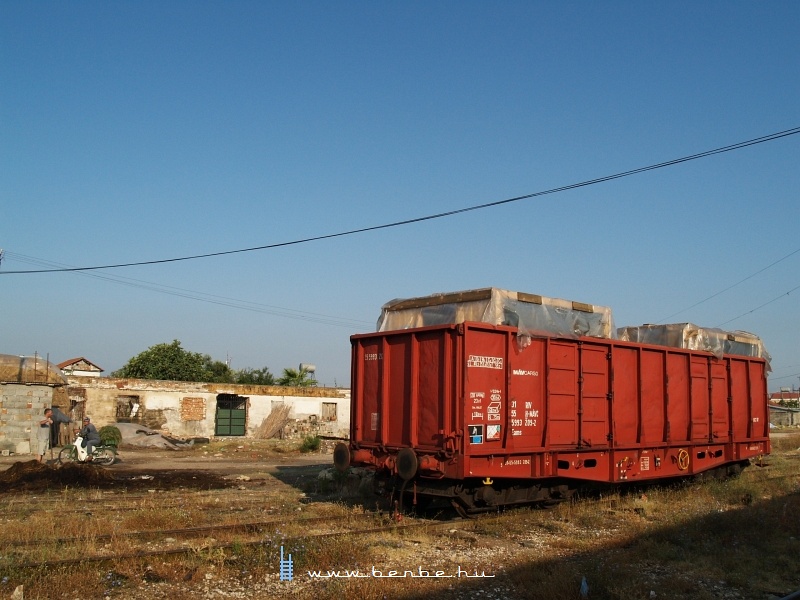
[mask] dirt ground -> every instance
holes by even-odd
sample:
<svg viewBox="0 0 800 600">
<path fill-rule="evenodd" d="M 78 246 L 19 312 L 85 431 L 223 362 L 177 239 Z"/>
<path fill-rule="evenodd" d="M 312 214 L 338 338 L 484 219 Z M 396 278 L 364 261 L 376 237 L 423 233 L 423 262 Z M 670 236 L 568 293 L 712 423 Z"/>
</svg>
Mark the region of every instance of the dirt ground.
<svg viewBox="0 0 800 600">
<path fill-rule="evenodd" d="M 325 441 L 319 451 L 304 453 L 289 445 L 276 445 L 275 441 L 243 440 L 228 440 L 176 450 L 152 446 L 122 446 L 113 465 L 106 467 L 73 464 L 59 465 L 57 459 L 59 448 L 48 451 L 45 464 L 39 464 L 32 455 L 0 456 L 0 493 L 19 491 L 31 492 L 57 489 L 65 487 L 91 487 L 105 489 L 219 489 L 238 486 L 245 477 L 253 483 L 271 476 L 293 485 L 301 481 L 316 478 L 322 470 L 333 466 L 333 441 Z M 772 438 L 777 439 L 790 433 L 772 432 Z"/>
<path fill-rule="evenodd" d="M 326 451 L 310 453 L 274 453 L 254 445 L 238 446 L 219 451 L 213 449 L 169 450 L 153 448 L 120 448 L 115 464 L 107 467 L 78 464 L 57 464 L 58 448 L 46 456 L 46 462 L 40 464 L 31 455 L 0 456 L 0 493 L 20 491 L 28 492 L 62 488 L 66 486 L 108 489 L 220 489 L 239 485 L 243 477 L 253 482 L 271 476 L 290 481 L 317 474 L 321 470 L 332 466 L 332 455 Z"/>
</svg>

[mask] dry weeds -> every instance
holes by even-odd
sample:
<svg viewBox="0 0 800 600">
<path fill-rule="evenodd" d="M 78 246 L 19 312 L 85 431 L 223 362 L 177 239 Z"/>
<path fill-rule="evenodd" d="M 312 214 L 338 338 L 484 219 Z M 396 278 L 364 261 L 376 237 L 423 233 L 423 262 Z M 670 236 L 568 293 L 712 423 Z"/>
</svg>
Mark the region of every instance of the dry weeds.
<svg viewBox="0 0 800 600">
<path fill-rule="evenodd" d="M 398 525 L 421 524 L 378 533 L 313 537 L 333 525 L 368 530 L 390 522 L 389 515 L 368 513 L 362 487 L 353 478 L 282 480 L 266 477 L 231 490 L 162 490 L 121 513 L 101 510 L 100 506 L 124 503 L 125 493 L 67 487 L 34 498 L 21 492 L 3 494 L 0 597 L 9 597 L 16 587 L 23 584 L 26 599 L 63 598 L 155 599 L 288 597 L 333 599 L 532 598 L 576 600 L 584 579 L 590 600 L 669 599 L 767 600 L 800 589 L 794 558 L 800 553 L 799 436 L 775 441 L 765 466 L 750 466 L 739 478 L 652 488 L 636 493 L 614 493 L 560 505 L 551 510 L 518 510 L 472 521 L 420 521 L 406 516 Z M 82 536 L 86 554 L 118 553 L 135 545 L 122 534 L 146 529 L 154 532 L 149 549 L 184 547 L 186 553 L 57 567 L 22 568 L 22 551 L 11 542 L 38 542 L 32 555 L 42 562 L 73 554 L 56 541 L 58 537 Z M 188 525 L 236 523 L 266 517 L 279 518 L 283 524 L 265 533 L 259 545 L 248 545 L 235 529 L 183 541 L 157 531 Z M 280 581 L 280 549 L 293 560 L 293 581 Z M 325 518 L 313 524 L 297 522 L 297 516 Z"/>
</svg>

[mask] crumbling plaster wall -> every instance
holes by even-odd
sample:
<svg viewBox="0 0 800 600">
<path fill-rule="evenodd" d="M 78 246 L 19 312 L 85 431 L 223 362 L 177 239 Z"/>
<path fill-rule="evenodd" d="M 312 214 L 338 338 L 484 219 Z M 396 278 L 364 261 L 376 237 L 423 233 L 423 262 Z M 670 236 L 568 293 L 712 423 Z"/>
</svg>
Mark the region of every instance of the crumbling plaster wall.
<svg viewBox="0 0 800 600">
<path fill-rule="evenodd" d="M 247 398 L 247 436 L 251 436 L 270 413 L 275 402 L 290 406 L 290 419 L 313 421 L 321 434 L 346 437 L 349 433 L 350 405 L 350 390 L 326 388 L 290 388 L 279 386 L 259 386 L 91 377 L 69 376 L 68 395 L 74 399 L 85 398 L 85 412 L 90 415 L 98 428 L 118 421 L 117 410 L 119 398 L 138 398 L 139 406 L 136 414 L 129 420 L 179 437 L 214 437 L 217 399 L 219 394 L 232 394 Z M 336 421 L 323 422 L 319 419 L 323 402 L 336 402 Z"/>
</svg>

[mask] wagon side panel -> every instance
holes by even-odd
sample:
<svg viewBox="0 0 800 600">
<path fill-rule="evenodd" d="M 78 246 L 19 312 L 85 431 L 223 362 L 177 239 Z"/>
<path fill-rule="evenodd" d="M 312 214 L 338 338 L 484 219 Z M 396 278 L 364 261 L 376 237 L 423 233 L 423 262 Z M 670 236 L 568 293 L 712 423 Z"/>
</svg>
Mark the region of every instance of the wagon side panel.
<svg viewBox="0 0 800 600">
<path fill-rule="evenodd" d="M 667 388 L 665 376 L 666 362 L 666 353 L 662 351 L 644 349 L 641 353 L 641 390 L 642 395 L 641 408 L 641 440 L 642 444 L 659 445 L 667 441 L 667 422 L 666 418 L 667 410 L 666 400 Z"/>
</svg>

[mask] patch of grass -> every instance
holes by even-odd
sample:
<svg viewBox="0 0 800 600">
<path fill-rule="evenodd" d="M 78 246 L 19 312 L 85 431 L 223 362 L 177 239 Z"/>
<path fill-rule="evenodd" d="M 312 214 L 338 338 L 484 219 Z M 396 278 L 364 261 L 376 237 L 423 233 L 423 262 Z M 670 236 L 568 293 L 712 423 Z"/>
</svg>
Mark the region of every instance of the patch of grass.
<svg viewBox="0 0 800 600">
<path fill-rule="evenodd" d="M 227 455 L 233 455 L 240 453 L 262 455 L 295 453 L 299 451 L 300 440 L 292 439 L 269 439 L 265 440 L 253 439 L 236 439 L 225 438 L 221 439 L 215 439 L 206 444 L 197 444 L 190 448 L 182 449 L 182 452 L 203 455 L 212 455 L 221 453 Z"/>
<path fill-rule="evenodd" d="M 155 505 L 141 510 L 135 510 L 129 512 L 121 518 L 121 524 L 129 531 L 158 531 L 164 529 L 171 529 L 196 525 L 200 520 L 196 511 L 182 507 L 160 507 Z"/>
<path fill-rule="evenodd" d="M 794 433 L 794 432 L 789 435 L 779 437 L 771 439 L 771 446 L 774 453 L 796 452 L 800 451 L 800 432 Z"/>
<path fill-rule="evenodd" d="M 319 450 L 321 443 L 321 439 L 317 436 L 306 436 L 303 440 L 300 446 L 300 451 L 304 453 L 315 452 Z"/>
</svg>

